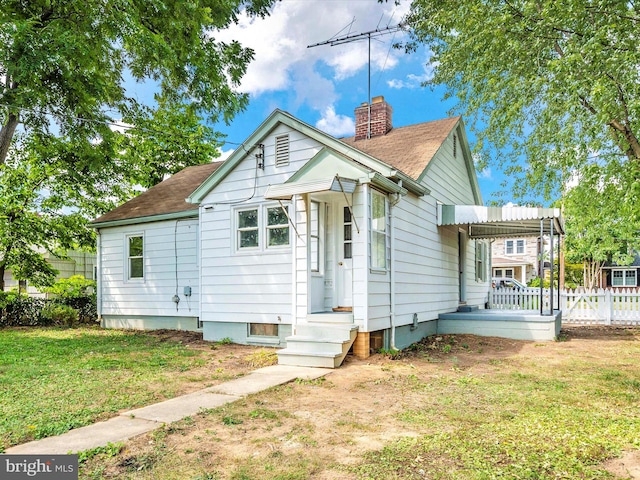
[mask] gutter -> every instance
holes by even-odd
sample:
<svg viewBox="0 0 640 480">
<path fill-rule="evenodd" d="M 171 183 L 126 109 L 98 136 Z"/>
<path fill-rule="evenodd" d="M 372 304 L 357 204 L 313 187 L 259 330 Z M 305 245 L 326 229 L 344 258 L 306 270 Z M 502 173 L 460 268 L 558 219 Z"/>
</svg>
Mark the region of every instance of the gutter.
<svg viewBox="0 0 640 480">
<path fill-rule="evenodd" d="M 97 288 L 96 297 L 97 295 L 96 302 L 98 320 L 103 328 L 104 326 L 102 320 L 102 297 L 103 299 L 102 290 L 102 239 L 100 229 L 96 229 L 97 237 L 97 271 L 96 286 Z"/>
</svg>

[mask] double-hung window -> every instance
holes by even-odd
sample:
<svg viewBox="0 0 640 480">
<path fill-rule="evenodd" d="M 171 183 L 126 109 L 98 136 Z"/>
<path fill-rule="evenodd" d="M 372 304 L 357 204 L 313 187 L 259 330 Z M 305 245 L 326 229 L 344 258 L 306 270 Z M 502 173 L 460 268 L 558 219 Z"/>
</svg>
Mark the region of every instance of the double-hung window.
<svg viewBox="0 0 640 480">
<path fill-rule="evenodd" d="M 525 239 L 516 239 L 514 240 L 505 240 L 505 255 L 521 255 L 525 254 Z"/>
<path fill-rule="evenodd" d="M 127 263 L 127 279 L 144 279 L 144 240 L 142 235 L 131 235 L 127 237 L 126 245 L 128 262 Z"/>
<path fill-rule="evenodd" d="M 320 203 L 311 200 L 310 205 L 310 217 L 309 221 L 310 231 L 310 268 L 312 272 L 319 272 L 320 268 Z"/>
<path fill-rule="evenodd" d="M 258 208 L 253 208 L 255 209 L 241 210 L 237 211 L 238 219 L 237 228 L 238 248 L 241 249 L 255 248 L 259 247 L 259 225 Z"/>
<path fill-rule="evenodd" d="M 371 201 L 371 268 L 376 269 L 386 269 L 387 265 L 387 215 L 386 196 L 376 191 L 372 190 Z"/>
<path fill-rule="evenodd" d="M 272 248 L 284 247 L 290 245 L 290 231 L 288 213 L 288 206 L 263 205 L 250 208 L 244 208 L 235 210 L 236 222 L 236 251 L 265 250 Z"/>
<path fill-rule="evenodd" d="M 288 207 L 276 206 L 278 207 L 267 207 L 267 224 L 266 228 L 267 236 L 267 247 L 287 246 L 289 242 Z"/>
<path fill-rule="evenodd" d="M 636 269 L 619 269 L 617 270 L 612 270 L 612 277 L 611 275 L 612 286 L 637 286 Z"/>
</svg>

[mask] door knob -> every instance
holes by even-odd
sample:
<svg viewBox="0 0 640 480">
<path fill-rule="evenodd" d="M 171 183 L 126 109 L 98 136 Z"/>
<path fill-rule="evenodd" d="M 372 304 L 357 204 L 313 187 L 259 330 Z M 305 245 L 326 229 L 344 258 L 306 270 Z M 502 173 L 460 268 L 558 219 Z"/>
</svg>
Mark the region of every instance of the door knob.
<svg viewBox="0 0 640 480">
<path fill-rule="evenodd" d="M 343 265 L 343 262 L 338 262 L 338 265 L 341 266 Z"/>
</svg>

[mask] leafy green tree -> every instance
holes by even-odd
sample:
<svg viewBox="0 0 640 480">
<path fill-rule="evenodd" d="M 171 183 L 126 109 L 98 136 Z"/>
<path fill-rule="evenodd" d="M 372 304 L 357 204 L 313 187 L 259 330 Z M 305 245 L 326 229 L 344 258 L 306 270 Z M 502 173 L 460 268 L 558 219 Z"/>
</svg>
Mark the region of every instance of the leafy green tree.
<svg viewBox="0 0 640 480">
<path fill-rule="evenodd" d="M 592 165 L 640 163 L 640 50 L 638 44 L 640 13 L 636 2 L 604 0 L 464 0 L 414 0 L 408 18 L 408 25 L 413 35 L 413 43 L 427 43 L 433 52 L 430 62 L 435 75 L 428 85 L 446 85 L 449 97 L 458 97 L 460 111 L 471 117 L 472 128 L 478 133 L 478 150 L 485 166 L 491 146 L 501 152 L 497 162 L 504 166 L 508 174 L 519 177 L 514 193 L 520 196 L 532 193 L 554 198 L 568 177 Z M 632 187 L 640 178 L 636 176 L 629 179 Z"/>
<path fill-rule="evenodd" d="M 567 187 L 562 200 L 563 213 L 565 218 L 565 244 L 566 260 L 571 263 L 583 263 L 583 285 L 588 288 L 601 287 L 602 269 L 607 261 L 622 265 L 632 264 L 634 257 L 633 252 L 640 249 L 640 237 L 637 232 L 640 221 L 640 184 L 633 179 L 638 177 L 640 166 L 623 161 L 613 161 L 606 165 L 590 165 L 585 167 Z"/>
<path fill-rule="evenodd" d="M 216 32 L 234 22 L 244 8 L 252 15 L 265 16 L 275 0 L 112 0 L 105 2 L 70 0 L 0 0 L 0 291 L 3 287 L 4 270 L 10 269 L 15 277 L 43 285 L 50 283 L 55 273 L 42 257 L 43 250 L 55 253 L 94 243 L 86 223 L 131 195 L 136 186 L 148 187 L 186 166 L 208 162 L 218 154 L 219 137 L 203 123 L 229 120 L 246 106 L 249 97 L 235 91 L 254 53 L 237 42 L 216 42 Z M 125 89 L 125 78 L 151 85 L 158 92 L 152 105 L 143 105 Z M 134 125 L 124 132 L 115 131 L 112 124 L 121 121 Z"/>
<path fill-rule="evenodd" d="M 528 195 L 543 195 L 547 200 L 561 198 L 566 224 L 566 260 L 584 263 L 584 286 L 596 286 L 605 261 L 612 260 L 620 264 L 629 263 L 631 250 L 638 247 L 640 220 L 640 52 L 638 45 L 640 13 L 636 2 L 601 0 L 472 0 L 461 2 L 450 0 L 414 0 L 408 20 L 413 36 L 411 47 L 420 42 L 428 44 L 433 53 L 430 61 L 435 73 L 429 85 L 446 85 L 448 97 L 457 97 L 460 111 L 471 117 L 471 124 L 478 137 L 477 152 L 481 168 L 495 160 L 515 182 L 513 194 L 525 201 Z"/>
</svg>

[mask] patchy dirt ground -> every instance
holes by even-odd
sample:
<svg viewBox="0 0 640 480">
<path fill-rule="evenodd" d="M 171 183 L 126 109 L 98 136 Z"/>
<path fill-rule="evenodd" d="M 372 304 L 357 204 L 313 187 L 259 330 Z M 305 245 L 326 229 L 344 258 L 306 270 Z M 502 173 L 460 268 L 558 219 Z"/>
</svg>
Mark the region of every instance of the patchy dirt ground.
<svg viewBox="0 0 640 480">
<path fill-rule="evenodd" d="M 411 387 L 415 380 L 436 383 L 449 375 L 473 377 L 492 374 L 508 366 L 516 366 L 545 358 L 551 367 L 556 359 L 571 357 L 605 362 L 615 354 L 621 342 L 640 342 L 640 329 L 605 327 L 563 329 L 561 342 L 531 342 L 467 335 L 432 337 L 394 358 L 377 353 L 363 361 L 349 355 L 342 367 L 315 381 L 299 381 L 248 397 L 209 414 L 198 415 L 128 442 L 119 454 L 107 459 L 100 459 L 100 477 L 105 478 L 197 478 L 270 478 L 266 476 L 241 475 L 264 465 L 287 463 L 288 472 L 295 471 L 297 461 L 306 475 L 294 478 L 313 478 L 323 480 L 356 478 L 344 467 L 362 461 L 363 452 L 381 450 L 389 441 L 403 437 L 417 437 L 444 427 L 417 422 L 400 421 L 405 412 L 418 412 L 427 407 L 424 396 Z M 211 362 L 203 369 L 201 382 L 192 382 L 184 393 L 248 372 L 254 368 L 248 360 L 262 349 L 232 345 L 213 346 L 192 332 L 155 332 L 163 338 L 181 341 L 190 348 L 205 349 L 211 352 Z M 640 479 L 640 451 L 627 451 L 622 457 L 608 461 L 604 467 L 618 479 Z M 217 378 L 211 371 L 218 363 L 225 374 Z M 97 465 L 89 462 L 86 470 L 96 471 Z M 161 463 L 163 470 L 153 470 Z M 210 477 L 201 472 L 214 472 Z"/>
</svg>

